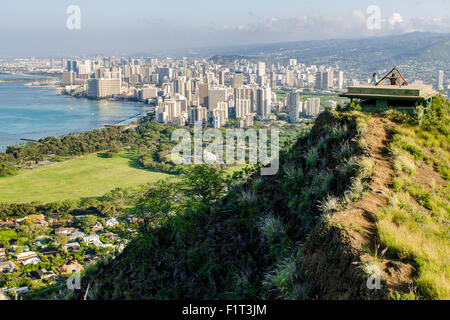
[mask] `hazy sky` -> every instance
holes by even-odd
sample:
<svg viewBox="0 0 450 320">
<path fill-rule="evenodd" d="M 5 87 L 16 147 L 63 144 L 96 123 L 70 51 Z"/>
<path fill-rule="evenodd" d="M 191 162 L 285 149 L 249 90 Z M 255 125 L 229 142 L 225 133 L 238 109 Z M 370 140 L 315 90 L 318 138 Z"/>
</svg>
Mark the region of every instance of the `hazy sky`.
<svg viewBox="0 0 450 320">
<path fill-rule="evenodd" d="M 418 31 L 450 32 L 450 0 L 368 0 L 183 0 L 168 0 L 164 1 L 142 0 L 26 0 L 2 1 L 0 8 L 0 56 L 15 55 L 25 56 L 36 55 L 105 54 L 130 54 L 144 52 L 157 52 L 165 49 L 188 48 L 302 40 L 340 38 L 352 38 Z M 81 11 L 81 30 L 69 30 L 65 24 L 69 16 L 66 12 L 69 5 L 78 5 Z M 377 5 L 381 10 L 381 29 L 370 30 L 366 27 L 368 16 L 366 10 L 371 5 Z"/>
</svg>

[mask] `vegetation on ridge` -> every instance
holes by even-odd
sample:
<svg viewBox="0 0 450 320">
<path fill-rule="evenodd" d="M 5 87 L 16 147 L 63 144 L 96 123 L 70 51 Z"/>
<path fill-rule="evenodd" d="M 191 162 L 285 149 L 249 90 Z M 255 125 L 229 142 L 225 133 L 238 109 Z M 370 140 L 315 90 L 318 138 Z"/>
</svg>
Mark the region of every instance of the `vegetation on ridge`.
<svg viewBox="0 0 450 320">
<path fill-rule="evenodd" d="M 411 263 L 417 268 L 417 273 L 414 278 L 414 283 L 418 290 L 418 295 L 428 299 L 450 299 L 450 274 L 449 259 L 450 245 L 449 241 L 450 205 L 450 137 L 449 133 L 450 113 L 450 103 L 440 96 L 434 99 L 430 108 L 421 119 L 417 120 L 391 112 L 387 115 L 400 122 L 395 130 L 393 140 L 390 146 L 395 172 L 394 186 L 387 206 L 382 209 L 377 216 L 377 226 L 382 243 L 386 245 L 390 251 L 403 260 Z"/>
<path fill-rule="evenodd" d="M 308 288 L 297 285 L 301 272 L 296 263 L 308 234 L 323 214 L 321 206 L 330 196 L 351 201 L 360 197 L 365 183 L 358 164 L 362 152 L 365 115 L 358 113 L 336 114 L 326 113 L 320 116 L 310 134 L 300 138 L 292 147 L 281 152 L 281 169 L 277 176 L 262 176 L 251 171 L 237 173 L 230 179 L 226 179 L 218 168 L 201 166 L 192 168 L 177 186 L 172 183 L 162 183 L 150 188 L 136 201 L 135 212 L 140 222 L 136 224 L 137 236 L 118 258 L 112 261 L 101 263 L 86 273 L 83 279 L 84 289 L 90 282 L 89 299 L 273 299 L 277 298 L 292 299 L 308 297 Z"/>
</svg>

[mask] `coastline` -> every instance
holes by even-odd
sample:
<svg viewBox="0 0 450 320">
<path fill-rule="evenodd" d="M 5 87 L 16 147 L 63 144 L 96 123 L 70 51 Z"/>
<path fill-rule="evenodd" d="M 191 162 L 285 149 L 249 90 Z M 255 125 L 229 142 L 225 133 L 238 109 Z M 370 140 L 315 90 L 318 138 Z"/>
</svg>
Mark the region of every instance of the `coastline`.
<svg viewBox="0 0 450 320">
<path fill-rule="evenodd" d="M 56 92 L 56 96 L 63 96 L 66 98 L 76 98 L 82 100 L 86 100 L 102 102 L 102 101 L 122 104 L 123 105 L 131 105 L 137 107 L 135 111 L 130 110 L 128 116 L 126 113 L 117 119 L 112 118 L 110 121 L 106 119 L 103 123 L 98 123 L 98 125 L 89 129 L 77 128 L 71 129 L 66 133 L 58 135 L 53 135 L 59 137 L 76 133 L 88 132 L 97 129 L 107 128 L 113 126 L 127 126 L 148 114 L 152 110 L 144 107 L 151 107 L 151 106 L 138 101 L 134 101 L 126 99 L 98 99 L 100 100 L 89 99 L 85 97 L 75 96 L 62 93 L 61 87 L 56 84 L 53 85 L 37 86 L 31 86 L 23 85 L 24 89 L 29 88 L 54 88 Z M 38 140 L 52 135 L 46 134 L 38 137 L 34 136 L 33 139 L 28 139 L 27 135 L 24 131 L 23 136 L 19 131 L 17 134 L 20 138 L 20 140 L 16 139 L 17 143 L 6 143 L 0 146 L 0 152 L 4 152 L 8 146 L 16 146 L 20 144 L 28 143 L 29 142 L 24 140 Z M 31 79 L 23 79 L 27 81 Z M 15 81 L 7 81 L 13 83 Z M 15 83 L 21 83 L 20 81 Z"/>
</svg>

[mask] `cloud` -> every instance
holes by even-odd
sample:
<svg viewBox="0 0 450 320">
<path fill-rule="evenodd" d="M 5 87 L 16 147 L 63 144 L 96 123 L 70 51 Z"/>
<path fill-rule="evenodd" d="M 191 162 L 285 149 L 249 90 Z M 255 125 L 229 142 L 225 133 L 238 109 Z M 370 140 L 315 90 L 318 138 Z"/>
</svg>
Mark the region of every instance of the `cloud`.
<svg viewBox="0 0 450 320">
<path fill-rule="evenodd" d="M 391 26 L 395 26 L 396 24 L 400 24 L 404 21 L 402 17 L 399 13 L 394 13 L 393 15 L 389 17 L 388 21 Z"/>
<path fill-rule="evenodd" d="M 406 18 L 397 12 L 385 17 L 381 16 L 381 29 L 375 30 L 369 30 L 366 23 L 369 16 L 359 9 L 355 9 L 350 11 L 348 16 L 312 15 L 302 15 L 287 17 L 278 17 L 274 16 L 267 18 L 260 17 L 255 21 L 246 24 L 232 25 L 227 25 L 220 30 L 229 34 L 234 34 L 238 40 L 239 37 L 255 40 L 253 42 L 265 40 L 270 41 L 289 41 L 315 39 L 348 38 L 406 33 L 415 31 L 432 32 L 450 32 L 450 17 L 416 17 Z"/>
</svg>

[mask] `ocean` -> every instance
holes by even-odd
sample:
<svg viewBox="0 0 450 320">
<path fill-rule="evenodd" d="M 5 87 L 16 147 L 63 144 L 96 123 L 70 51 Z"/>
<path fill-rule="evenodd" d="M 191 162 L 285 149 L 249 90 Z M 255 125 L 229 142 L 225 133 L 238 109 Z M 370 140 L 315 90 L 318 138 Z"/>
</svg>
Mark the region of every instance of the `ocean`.
<svg viewBox="0 0 450 320">
<path fill-rule="evenodd" d="M 31 139 L 35 140 L 49 136 L 59 136 L 73 132 L 78 132 L 101 128 L 106 124 L 116 123 L 145 112 L 149 110 L 149 106 L 136 103 L 103 101 L 95 101 L 58 95 L 56 89 L 51 87 L 28 87 L 24 85 L 28 82 L 0 82 L 0 150 L 5 150 L 7 146 L 22 142 L 21 139 Z M 24 78 L 24 76 L 0 74 L 0 79 L 11 79 Z M 36 79 L 32 77 L 30 81 Z"/>
</svg>

